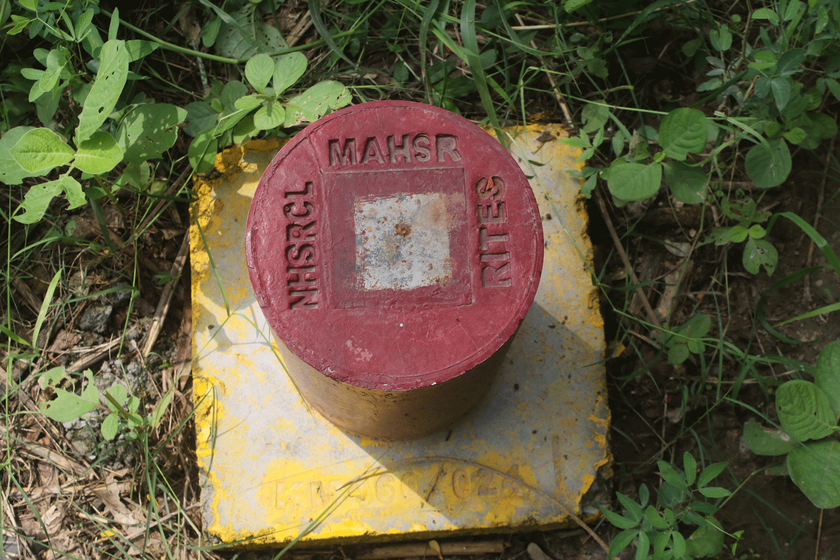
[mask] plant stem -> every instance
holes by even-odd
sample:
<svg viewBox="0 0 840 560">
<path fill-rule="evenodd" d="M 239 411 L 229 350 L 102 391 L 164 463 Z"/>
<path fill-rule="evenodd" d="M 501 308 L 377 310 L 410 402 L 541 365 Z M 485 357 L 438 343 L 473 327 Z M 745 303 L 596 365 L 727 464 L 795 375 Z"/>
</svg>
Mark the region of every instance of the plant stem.
<svg viewBox="0 0 840 560">
<path fill-rule="evenodd" d="M 219 56 L 199 51 L 178 46 L 158 38 L 154 35 L 149 33 L 126 22 L 120 18 L 120 25 L 148 39 L 164 49 L 183 54 L 189 56 L 193 56 L 227 64 L 243 64 L 250 59 L 237 59 Z M 316 46 L 321 46 L 327 43 L 323 39 L 318 39 L 307 44 L 295 47 L 291 47 L 268 53 L 271 56 L 277 56 L 294 52 L 303 51 Z M 352 31 L 335 33 L 332 37 L 340 37 L 352 35 Z M 100 9 L 106 16 L 111 17 L 112 13 L 104 9 Z"/>
</svg>

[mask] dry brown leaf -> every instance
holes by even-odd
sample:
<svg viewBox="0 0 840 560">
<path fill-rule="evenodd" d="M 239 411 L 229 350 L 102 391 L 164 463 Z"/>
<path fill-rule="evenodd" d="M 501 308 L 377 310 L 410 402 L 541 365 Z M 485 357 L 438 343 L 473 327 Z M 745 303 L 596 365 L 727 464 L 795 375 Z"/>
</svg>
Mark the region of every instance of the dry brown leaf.
<svg viewBox="0 0 840 560">
<path fill-rule="evenodd" d="M 134 526 L 145 522 L 145 513 L 131 503 L 131 507 L 122 501 L 120 494 L 120 486 L 116 481 L 113 475 L 106 476 L 106 484 L 93 490 L 93 494 L 102 500 L 115 522 L 125 527 Z"/>
</svg>

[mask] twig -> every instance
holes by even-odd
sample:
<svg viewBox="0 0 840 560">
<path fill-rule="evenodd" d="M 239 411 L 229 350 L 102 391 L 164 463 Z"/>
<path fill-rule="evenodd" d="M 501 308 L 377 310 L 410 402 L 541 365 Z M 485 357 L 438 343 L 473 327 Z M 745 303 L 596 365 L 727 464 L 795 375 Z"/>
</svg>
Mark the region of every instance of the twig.
<svg viewBox="0 0 840 560">
<path fill-rule="evenodd" d="M 831 154 L 834 150 L 836 136 L 831 139 L 828 155 L 824 168 L 823 177 L 818 195 L 817 209 L 813 225 L 814 230 L 817 230 L 821 216 L 820 211 L 824 201 L 824 197 L 827 178 L 831 160 Z M 805 279 L 803 293 L 803 301 L 809 302 L 812 298 L 809 279 Z M 815 243 L 813 239 L 811 240 L 805 266 L 807 268 L 812 265 Z"/>
<path fill-rule="evenodd" d="M 435 557 L 438 553 L 430 547 L 428 543 L 418 543 L 384 546 L 373 549 L 368 553 L 357 556 L 357 560 L 383 560 L 393 558 L 426 557 Z M 440 543 L 440 554 L 445 556 L 462 555 L 494 554 L 503 552 L 505 548 L 502 540 L 478 542 Z"/>
<path fill-rule="evenodd" d="M 173 286 L 182 273 L 189 249 L 189 231 L 184 236 L 181 246 L 171 268 L 170 273 L 171 280 L 166 285 L 164 289 L 150 326 L 141 356 L 145 359 L 151 351 L 159 335 L 168 312 L 172 297 L 174 293 Z"/>
<path fill-rule="evenodd" d="M 612 238 L 617 251 L 634 285 L 638 285 L 639 281 L 634 270 L 630 265 L 627 255 L 613 225 L 600 191 L 596 189 L 595 191 L 601 213 Z M 644 291 L 641 287 L 637 287 L 635 291 L 641 299 L 644 308 L 648 316 L 649 321 L 658 328 L 661 328 L 661 324 L 656 316 Z"/>
<path fill-rule="evenodd" d="M 820 515 L 818 527 L 818 531 L 816 541 L 815 554 L 814 558 L 817 560 L 819 559 L 819 554 L 821 535 L 822 530 L 824 509 L 820 509 Z"/>
<path fill-rule="evenodd" d="M 574 126 L 568 107 L 557 88 L 556 82 L 552 74 L 546 68 L 545 72 L 550 84 L 555 97 L 563 112 L 567 125 Z M 516 14 L 517 21 L 522 25 L 525 25 L 520 14 Z M 536 43 L 533 39 L 530 44 L 533 49 L 538 50 Z M 538 59 L 542 65 L 543 63 L 542 57 L 537 56 Z"/>
<path fill-rule="evenodd" d="M 306 12 L 286 37 L 289 37 L 288 44 L 288 48 L 294 47 L 303 36 L 304 33 L 311 27 L 312 23 L 309 9 Z"/>
<path fill-rule="evenodd" d="M 121 345 L 124 340 L 121 338 L 117 337 L 108 342 L 97 347 L 91 352 L 71 364 L 65 368 L 65 372 L 80 372 L 106 357 L 111 351 Z"/>
</svg>

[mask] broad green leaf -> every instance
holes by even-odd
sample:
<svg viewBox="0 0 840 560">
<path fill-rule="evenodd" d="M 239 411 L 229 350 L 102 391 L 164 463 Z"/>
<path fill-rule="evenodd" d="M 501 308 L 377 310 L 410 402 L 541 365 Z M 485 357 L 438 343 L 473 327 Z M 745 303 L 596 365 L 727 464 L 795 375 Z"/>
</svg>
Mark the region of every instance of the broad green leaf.
<svg viewBox="0 0 840 560">
<path fill-rule="evenodd" d="M 791 86 L 788 80 L 777 76 L 770 81 L 770 87 L 773 93 L 775 102 L 777 107 L 780 111 L 784 109 L 790 99 L 791 93 Z"/>
<path fill-rule="evenodd" d="M 727 463 L 723 462 L 714 463 L 704 468 L 698 477 L 697 482 L 698 489 L 704 487 L 723 472 L 727 468 Z"/>
<path fill-rule="evenodd" d="M 124 118 L 117 132 L 117 141 L 124 152 L 124 159 L 128 162 L 139 164 L 144 161 L 161 157 L 163 153 L 174 145 L 178 136 L 178 125 L 187 118 L 188 110 L 169 104 L 145 104 L 137 107 Z"/>
<path fill-rule="evenodd" d="M 840 83 L 836 79 L 830 78 L 826 78 L 826 85 L 831 93 L 836 98 L 834 99 L 840 100 Z"/>
<path fill-rule="evenodd" d="M 146 161 L 140 164 L 128 163 L 123 170 L 120 178 L 137 189 L 139 190 L 145 188 L 148 184 L 151 174 L 151 167 Z"/>
<path fill-rule="evenodd" d="M 695 483 L 697 475 L 697 465 L 696 461 L 690 453 L 685 452 L 683 456 L 684 471 L 686 476 L 687 482 L 689 486 Z"/>
<path fill-rule="evenodd" d="M 652 505 L 647 507 L 645 511 L 645 515 L 650 524 L 655 528 L 664 530 L 670 528 L 669 524 L 665 520 L 656 510 Z"/>
<path fill-rule="evenodd" d="M 746 270 L 753 274 L 758 274 L 759 270 L 763 266 L 769 277 L 773 275 L 778 262 L 778 253 L 774 246 L 765 240 L 750 238 L 745 245 L 742 260 L 743 265 Z"/>
<path fill-rule="evenodd" d="M 682 473 L 680 473 L 670 464 L 660 460 L 658 463 L 659 470 L 664 480 L 675 487 L 682 489 L 684 489 L 688 487 L 685 477 Z"/>
<path fill-rule="evenodd" d="M 119 420 L 117 415 L 114 413 L 110 413 L 101 424 L 101 431 L 103 438 L 107 441 L 113 440 L 118 431 Z"/>
<path fill-rule="evenodd" d="M 835 418 L 840 414 L 840 341 L 833 341 L 824 347 L 820 354 L 816 364 L 815 383 L 825 394 Z"/>
<path fill-rule="evenodd" d="M 563 5 L 564 10 L 568 13 L 570 13 L 590 3 L 595 0 L 566 0 Z"/>
<path fill-rule="evenodd" d="M 788 131 L 783 134 L 784 138 L 789 142 L 795 145 L 802 143 L 808 136 L 806 132 L 800 127 L 796 127 Z"/>
<path fill-rule="evenodd" d="M 632 520 L 622 516 L 616 512 L 602 508 L 600 509 L 610 523 L 617 527 L 621 529 L 626 529 L 637 526 L 638 522 Z"/>
<path fill-rule="evenodd" d="M 123 41 L 115 40 L 106 42 L 102 47 L 100 56 L 101 64 L 86 100 L 79 118 L 79 124 L 76 131 L 76 142 L 82 142 L 88 138 L 105 122 L 114 108 L 123 90 L 128 76 L 129 54 Z"/>
<path fill-rule="evenodd" d="M 685 556 L 686 552 L 686 545 L 684 537 L 677 531 L 672 531 L 671 536 L 673 540 L 673 550 L 675 558 L 681 558 Z"/>
<path fill-rule="evenodd" d="M 46 403 L 42 409 L 44 415 L 57 422 L 70 422 L 95 409 L 99 404 L 99 393 L 93 381 L 93 376 L 91 370 L 86 370 L 84 374 L 87 384 L 80 396 L 56 386 L 52 388 L 56 395 L 55 399 Z"/>
<path fill-rule="evenodd" d="M 61 180 L 55 180 L 30 187 L 20 207 L 25 213 L 15 216 L 15 220 L 21 223 L 28 224 L 35 223 L 41 220 L 53 198 L 62 192 Z"/>
<path fill-rule="evenodd" d="M 224 85 L 219 99 L 225 109 L 230 109 L 235 107 L 235 102 L 239 99 L 249 94 L 247 86 L 238 80 L 233 80 Z"/>
<path fill-rule="evenodd" d="M 609 171 L 608 180 L 608 188 L 613 195 L 625 201 L 633 201 L 646 199 L 655 195 L 659 188 L 662 176 L 662 166 L 658 162 L 648 165 L 636 163 L 628 163 L 616 166 Z"/>
<path fill-rule="evenodd" d="M 708 181 L 708 176 L 701 168 L 689 166 L 690 165 L 677 161 L 668 161 L 663 164 L 663 171 L 665 180 L 675 198 L 679 201 L 685 204 L 695 204 L 702 203 L 705 199 L 705 192 Z"/>
<path fill-rule="evenodd" d="M 273 73 L 273 85 L 275 92 L 275 96 L 281 94 L 295 83 L 305 73 L 307 66 L 307 61 L 306 56 L 299 52 L 284 55 L 278 58 L 275 65 Z"/>
<path fill-rule="evenodd" d="M 54 168 L 65 164 L 72 160 L 74 153 L 73 149 L 56 134 L 47 128 L 35 128 L 22 135 L 10 152 L 12 156 L 21 168 L 30 173 L 48 171 Z"/>
<path fill-rule="evenodd" d="M 134 62 L 149 55 L 157 49 L 159 45 L 150 41 L 138 40 L 129 40 L 125 42 L 125 47 L 128 52 L 129 62 Z"/>
<path fill-rule="evenodd" d="M 627 496 L 619 492 L 616 493 L 617 498 L 624 508 L 629 516 L 629 518 L 638 523 L 641 522 L 643 515 L 643 510 L 640 505 Z"/>
<path fill-rule="evenodd" d="M 667 156 L 680 160 L 685 160 L 688 153 L 702 153 L 705 149 L 708 135 L 707 130 L 706 118 L 702 112 L 696 109 L 686 108 L 680 108 L 670 113 L 663 119 L 659 133 L 659 143 Z"/>
<path fill-rule="evenodd" d="M 686 548 L 685 554 L 689 557 L 694 558 L 705 558 L 703 557 L 715 558 L 719 555 L 723 547 L 724 541 L 724 533 L 721 528 L 719 523 L 711 516 L 707 518 L 707 524 L 697 528 L 685 542 Z"/>
<path fill-rule="evenodd" d="M 199 102 L 192 102 L 186 105 L 188 125 L 183 129 L 185 133 L 194 137 L 204 130 L 213 126 L 217 123 L 219 112 L 215 111 L 209 102 L 201 101 Z"/>
<path fill-rule="evenodd" d="M 262 15 L 258 13 L 256 4 L 248 2 L 243 8 L 231 14 L 218 14 L 223 20 L 215 42 L 216 51 L 221 56 L 238 59 L 247 59 L 258 53 L 271 53 L 288 47 L 277 29 L 265 21 Z"/>
<path fill-rule="evenodd" d="M 731 492 L 726 489 L 718 487 L 705 487 L 698 490 L 703 496 L 715 499 L 730 496 Z"/>
<path fill-rule="evenodd" d="M 754 181 L 757 188 L 765 189 L 777 186 L 783 183 L 790 173 L 792 166 L 791 157 L 786 143 L 782 138 L 767 140 L 770 150 L 763 144 L 756 144 L 748 152 L 745 159 L 745 169 L 750 179 Z"/>
<path fill-rule="evenodd" d="M 805 48 L 797 48 L 786 51 L 779 59 L 777 63 L 777 71 L 781 76 L 786 77 L 802 70 L 800 65 L 805 61 L 807 56 Z"/>
<path fill-rule="evenodd" d="M 220 30 L 222 21 L 220 17 L 215 17 L 208 22 L 202 29 L 201 34 L 202 44 L 208 48 L 214 46 Z"/>
<path fill-rule="evenodd" d="M 12 13 L 11 17 L 13 24 L 12 28 L 5 33 L 8 35 L 16 35 L 22 32 L 29 24 L 32 20 Z"/>
<path fill-rule="evenodd" d="M 195 137 L 188 150 L 188 158 L 193 169 L 198 173 L 202 173 L 208 171 L 213 167 L 218 150 L 218 141 L 211 128 L 200 133 Z"/>
<path fill-rule="evenodd" d="M 258 107 L 262 104 L 262 99 L 255 95 L 247 95 L 249 96 L 242 97 L 238 99 L 234 102 L 234 107 L 239 110 L 250 111 Z"/>
<path fill-rule="evenodd" d="M 277 128 L 283 124 L 285 115 L 282 105 L 276 101 L 271 101 L 266 103 L 254 114 L 253 121 L 255 127 L 260 130 L 267 130 Z"/>
<path fill-rule="evenodd" d="M 669 363 L 673 365 L 679 365 L 686 361 L 690 357 L 690 352 L 686 344 L 682 343 L 677 343 L 669 347 L 667 357 Z"/>
<path fill-rule="evenodd" d="M 5 133 L 0 140 L 0 182 L 9 185 L 17 185 L 21 183 L 24 178 L 42 175 L 45 175 L 51 168 L 42 169 L 34 172 L 28 172 L 21 167 L 11 154 L 11 150 L 25 133 L 36 129 L 32 127 L 16 127 Z"/>
<path fill-rule="evenodd" d="M 251 57 L 246 64 L 245 69 L 245 76 L 248 81 L 259 93 L 263 92 L 271 79 L 274 71 L 275 64 L 271 57 L 263 53 L 259 53 Z"/>
<path fill-rule="evenodd" d="M 73 163 L 75 167 L 86 173 L 97 175 L 109 172 L 123 160 L 123 152 L 117 142 L 108 132 L 97 130 L 86 140 L 80 143 Z"/>
<path fill-rule="evenodd" d="M 609 119 L 610 113 L 609 109 L 605 106 L 600 104 L 590 103 L 583 108 L 581 116 L 584 123 L 582 130 L 587 133 L 592 133 L 602 128 Z"/>
<path fill-rule="evenodd" d="M 828 398 L 824 392 L 814 384 L 803 380 L 792 380 L 781 385 L 777 391 L 776 398 L 776 409 L 783 429 L 794 438 L 803 442 L 812 439 L 820 439 L 831 434 L 836 423 Z"/>
<path fill-rule="evenodd" d="M 751 451 L 757 455 L 770 456 L 784 455 L 794 449 L 797 445 L 788 434 L 783 431 L 764 427 L 751 418 L 744 426 L 744 441 Z"/>
<path fill-rule="evenodd" d="M 637 536 L 639 532 L 637 529 L 627 529 L 615 536 L 610 544 L 608 555 L 609 558 L 614 558 L 631 543 Z M 608 510 L 603 510 L 601 511 L 605 512 Z"/>
<path fill-rule="evenodd" d="M 233 142 L 237 144 L 245 144 L 258 133 L 260 132 L 254 124 L 254 114 L 249 114 L 239 122 L 233 129 Z"/>
<path fill-rule="evenodd" d="M 150 428 L 155 429 L 159 424 L 162 419 L 165 412 L 172 400 L 174 394 L 171 388 L 158 403 L 154 409 L 150 421 Z"/>
<path fill-rule="evenodd" d="M 300 94 L 288 100 L 288 106 L 286 110 L 285 128 L 306 121 L 313 122 L 322 116 L 351 102 L 351 97 L 349 92 L 343 84 L 333 81 L 321 81 Z"/>
<path fill-rule="evenodd" d="M 833 440 L 825 440 L 797 448 L 790 452 L 787 458 L 787 467 L 792 480 L 812 502 L 817 508 L 828 509 L 840 506 L 840 442 Z"/>
<path fill-rule="evenodd" d="M 128 393 L 124 385 L 120 383 L 115 384 L 105 391 L 122 407 L 125 403 Z M 117 409 L 111 401 L 106 398 L 106 404 L 112 412 L 117 412 Z"/>
<path fill-rule="evenodd" d="M 70 204 L 68 208 L 73 209 L 85 203 L 85 198 L 80 183 L 67 174 L 55 180 L 33 186 L 28 190 L 20 207 L 25 213 L 15 216 L 15 220 L 21 223 L 35 223 L 41 220 L 53 198 L 64 191 Z"/>
<path fill-rule="evenodd" d="M 637 537 L 637 550 L 635 556 L 635 560 L 647 560 L 650 548 L 650 541 L 648 535 L 644 531 L 640 530 Z"/>
<path fill-rule="evenodd" d="M 769 8 L 760 8 L 753 12 L 752 18 L 756 20 L 766 20 L 770 21 L 773 25 L 777 25 L 779 22 L 779 16 L 773 9 Z"/>
<path fill-rule="evenodd" d="M 654 541 L 654 558 L 662 558 L 666 547 L 671 540 L 671 535 L 670 531 L 660 531 L 657 535 Z"/>
</svg>

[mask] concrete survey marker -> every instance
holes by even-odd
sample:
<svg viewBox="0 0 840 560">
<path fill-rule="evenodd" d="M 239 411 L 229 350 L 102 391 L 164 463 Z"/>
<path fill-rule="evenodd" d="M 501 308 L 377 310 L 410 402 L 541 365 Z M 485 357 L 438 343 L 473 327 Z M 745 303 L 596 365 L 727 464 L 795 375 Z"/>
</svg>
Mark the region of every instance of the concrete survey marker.
<svg viewBox="0 0 840 560">
<path fill-rule="evenodd" d="M 553 527 L 571 524 L 567 509 L 585 517 L 594 515 L 599 472 L 610 466 L 606 438 L 609 420 L 603 366 L 603 327 L 588 267 L 590 252 L 577 181 L 567 176 L 578 154 L 553 140 L 565 134 L 560 127 L 549 125 L 508 131 L 514 138 L 510 151 L 529 178 L 537 199 L 544 232 L 545 261 L 539 289 L 486 395 L 465 415 L 447 427 L 418 439 L 388 443 L 345 433 L 306 404 L 286 374 L 264 313 L 249 285 L 244 255 L 245 220 L 260 179 L 280 147 L 274 142 L 257 142 L 219 154 L 213 178 L 197 184 L 196 219 L 191 231 L 197 443 L 202 479 L 202 513 L 206 533 L 216 542 L 262 545 L 287 542 L 305 532 L 304 540 L 323 542 L 440 536 L 453 533 L 500 531 L 522 527 Z M 429 190 L 409 187 L 423 178 L 400 179 L 401 188 L 384 187 L 380 193 L 360 193 L 318 202 L 339 205 L 347 218 L 342 230 L 347 238 L 340 265 L 353 272 L 343 289 L 357 293 L 405 289 L 434 292 L 428 299 L 403 306 L 403 329 L 419 306 L 444 307 L 471 298 L 483 280 L 470 268 L 469 290 L 445 292 L 463 268 L 458 265 L 463 244 L 480 243 L 480 233 L 454 231 L 435 209 L 446 209 L 450 215 L 474 210 L 465 187 L 488 193 L 498 186 L 495 172 L 460 178 L 448 167 L 438 184 L 467 186 Z M 350 313 L 379 313 L 375 298 L 349 304 L 337 296 L 331 308 Z M 351 357 L 375 359 L 352 332 L 338 341 Z M 381 219 L 399 214 L 403 226 L 427 235 L 413 247 L 402 229 Z M 316 280 L 332 287 L 328 294 L 340 294 L 341 281 L 322 276 Z M 314 330 L 341 332 L 341 324 L 312 324 Z M 394 184 L 393 170 L 383 170 L 383 185 Z M 379 157 L 389 158 L 386 140 Z M 339 187 L 344 178 L 326 177 Z M 429 157 L 435 159 L 439 150 L 429 147 Z M 412 260 L 398 257 L 411 251 Z"/>
<path fill-rule="evenodd" d="M 264 172 L 249 212 L 245 244 L 247 268 L 257 299 L 277 339 L 277 345 L 296 387 L 311 406 L 345 431 L 384 440 L 406 439 L 425 435 L 446 426 L 473 406 L 489 388 L 501 355 L 495 355 L 512 336 L 530 308 L 539 283 L 544 251 L 539 209 L 525 175 L 510 154 L 490 135 L 466 119 L 447 111 L 419 103 L 384 101 L 344 108 L 308 126 L 284 146 Z"/>
</svg>

